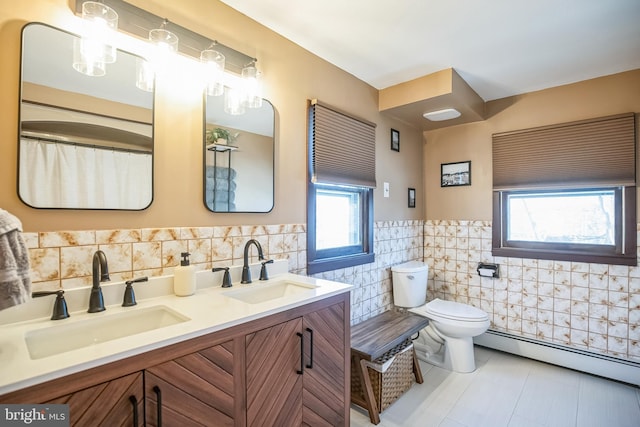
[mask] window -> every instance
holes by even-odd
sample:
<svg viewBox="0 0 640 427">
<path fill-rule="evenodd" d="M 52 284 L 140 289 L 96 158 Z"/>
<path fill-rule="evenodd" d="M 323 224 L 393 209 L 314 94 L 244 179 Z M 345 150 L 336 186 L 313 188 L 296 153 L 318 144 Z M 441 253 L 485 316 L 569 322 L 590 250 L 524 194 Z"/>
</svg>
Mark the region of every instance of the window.
<svg viewBox="0 0 640 427">
<path fill-rule="evenodd" d="M 368 188 L 348 187 L 331 185 L 309 184 L 309 205 L 307 221 L 308 226 L 307 241 L 307 255 L 308 259 L 307 268 L 309 274 L 373 262 L 375 258 L 373 254 L 373 190 Z"/>
<path fill-rule="evenodd" d="M 494 226 L 494 251 L 494 255 L 517 256 L 529 258 L 536 258 L 634 265 L 636 259 L 635 240 L 635 226 L 628 226 L 625 222 L 625 217 L 634 217 L 633 212 L 623 212 L 630 202 L 635 209 L 635 196 L 635 188 L 616 187 L 616 188 L 582 189 L 535 191 L 499 191 L 497 197 L 497 210 L 503 214 Z"/>
<path fill-rule="evenodd" d="M 350 116 L 312 101 L 309 108 L 309 172 L 307 214 L 307 272 L 311 274 L 373 262 L 375 258 L 373 251 L 373 189 L 375 185 L 375 125 Z"/>
<path fill-rule="evenodd" d="M 543 259 L 627 265 L 637 265 L 636 232 L 635 134 L 635 122 L 633 113 L 549 127 L 493 135 L 494 172 L 493 231 L 493 255 Z"/>
<path fill-rule="evenodd" d="M 338 248 L 357 248 L 362 246 L 363 238 L 362 226 L 364 222 L 361 217 L 361 201 L 364 197 L 363 190 L 355 188 L 344 188 L 328 186 L 316 186 L 316 250 L 320 251 L 329 250 L 334 250 Z"/>
</svg>

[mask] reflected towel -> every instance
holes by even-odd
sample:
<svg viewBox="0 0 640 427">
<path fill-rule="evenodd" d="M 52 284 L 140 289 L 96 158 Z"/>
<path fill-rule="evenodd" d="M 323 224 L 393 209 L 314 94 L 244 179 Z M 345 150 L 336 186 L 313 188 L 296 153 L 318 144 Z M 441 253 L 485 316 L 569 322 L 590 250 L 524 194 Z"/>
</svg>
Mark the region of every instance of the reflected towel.
<svg viewBox="0 0 640 427">
<path fill-rule="evenodd" d="M 22 225 L 19 219 L 3 209 L 0 209 L 0 310 L 26 302 L 30 299 L 31 287 L 31 280 L 29 274 L 30 268 L 28 251 L 21 234 L 22 230 Z"/>
<path fill-rule="evenodd" d="M 237 174 L 235 170 L 236 169 L 224 167 L 219 166 L 217 167 L 210 166 L 206 166 L 206 178 L 214 178 L 214 176 L 219 179 L 229 179 L 234 180 Z"/>
</svg>

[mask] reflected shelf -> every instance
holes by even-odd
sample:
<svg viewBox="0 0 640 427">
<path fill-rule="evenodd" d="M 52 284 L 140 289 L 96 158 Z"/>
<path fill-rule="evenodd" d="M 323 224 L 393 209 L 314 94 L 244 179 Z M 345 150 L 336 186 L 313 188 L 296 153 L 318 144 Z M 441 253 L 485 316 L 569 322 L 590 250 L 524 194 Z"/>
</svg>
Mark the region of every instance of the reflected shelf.
<svg viewBox="0 0 640 427">
<path fill-rule="evenodd" d="M 238 147 L 229 145 L 219 144 L 216 143 L 206 144 L 206 149 L 209 151 L 216 151 L 220 152 L 229 151 L 234 151 L 238 149 Z"/>
</svg>

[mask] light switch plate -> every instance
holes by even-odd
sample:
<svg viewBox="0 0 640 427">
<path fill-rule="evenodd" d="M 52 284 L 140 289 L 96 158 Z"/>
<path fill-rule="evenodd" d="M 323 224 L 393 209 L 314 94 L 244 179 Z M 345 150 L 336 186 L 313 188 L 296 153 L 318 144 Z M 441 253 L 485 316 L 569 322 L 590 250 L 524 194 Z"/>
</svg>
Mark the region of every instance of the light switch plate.
<svg viewBox="0 0 640 427">
<path fill-rule="evenodd" d="M 388 198 L 390 194 L 390 187 L 388 182 L 384 182 L 383 187 L 383 193 L 385 198 Z"/>
</svg>

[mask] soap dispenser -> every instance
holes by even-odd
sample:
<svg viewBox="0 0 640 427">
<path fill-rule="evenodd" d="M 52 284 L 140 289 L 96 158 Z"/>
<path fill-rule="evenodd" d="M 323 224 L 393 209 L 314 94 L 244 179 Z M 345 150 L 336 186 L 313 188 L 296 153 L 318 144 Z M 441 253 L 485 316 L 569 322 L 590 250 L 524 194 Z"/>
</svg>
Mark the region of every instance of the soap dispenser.
<svg viewBox="0 0 640 427">
<path fill-rule="evenodd" d="M 181 255 L 182 259 L 179 266 L 174 267 L 174 293 L 178 296 L 186 296 L 193 295 L 196 290 L 196 282 L 195 267 L 190 264 L 189 257 L 190 253 L 186 252 L 182 252 Z"/>
</svg>

